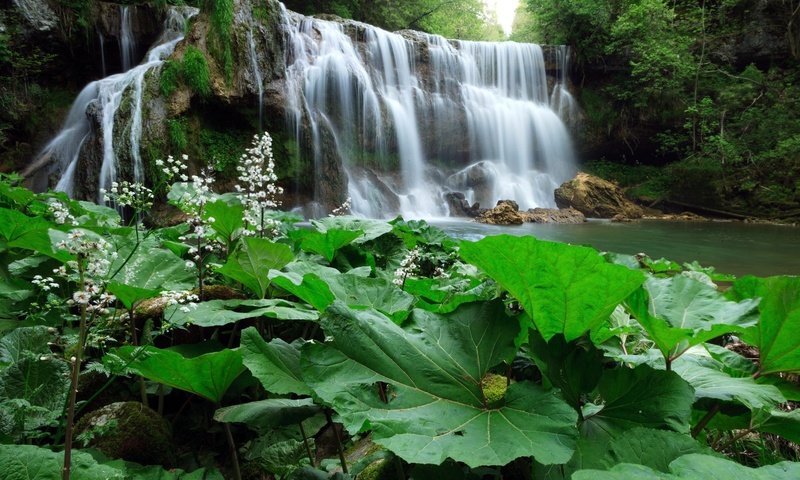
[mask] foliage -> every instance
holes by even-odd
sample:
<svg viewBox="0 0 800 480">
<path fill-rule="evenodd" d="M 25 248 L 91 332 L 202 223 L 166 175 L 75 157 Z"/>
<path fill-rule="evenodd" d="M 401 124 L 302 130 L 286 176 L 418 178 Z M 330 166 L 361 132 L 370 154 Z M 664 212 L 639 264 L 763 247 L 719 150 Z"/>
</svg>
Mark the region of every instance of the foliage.
<svg viewBox="0 0 800 480">
<path fill-rule="evenodd" d="M 476 242 L 458 242 L 425 222 L 331 217 L 298 227 L 294 216 L 269 213 L 278 225 L 271 239 L 249 235 L 240 193 L 212 193 L 205 180 L 174 184 L 167 197 L 191 215 L 191 225 L 149 229 L 142 226 L 146 210 L 127 227 L 112 209 L 74 201 L 61 194 L 35 194 L 0 180 L 0 288 L 3 334 L 0 338 L 0 439 L 14 446 L 3 448 L 0 475 L 33 472 L 58 477 L 65 455 L 47 448 L 67 443 L 69 418 L 134 391 L 176 425 L 175 434 L 205 467 L 218 467 L 235 479 L 239 454 L 257 474 L 301 472 L 322 479 L 348 460 L 344 448 L 367 437 L 377 445 L 364 458 L 391 459 L 409 472 L 449 472 L 459 478 L 515 474 L 520 467 L 544 478 L 709 478 L 709 469 L 744 478 L 796 476 L 797 464 L 756 465 L 742 438 L 796 443 L 800 437 L 800 417 L 784 405 L 800 397 L 790 374 L 800 373 L 797 336 L 786 335 L 797 323 L 797 277 L 742 278 L 723 294 L 710 281 L 732 279 L 699 265 L 597 253 L 594 249 L 510 236 L 488 237 Z M 104 459 L 65 446 L 74 477 L 95 470 L 103 478 L 196 478 L 214 470 L 170 471 Z M 741 337 L 735 351 L 719 345 L 733 332 Z M 735 353 L 755 347 L 756 362 Z M 196 469 L 199 463 L 181 460 L 179 468 Z M 775 450 L 769 461 L 783 460 Z"/>
<path fill-rule="evenodd" d="M 202 97 L 208 97 L 211 93 L 211 83 L 209 69 L 205 56 L 202 51 L 192 46 L 188 46 L 185 52 L 182 61 L 182 75 L 184 80 L 188 86 Z"/>
<path fill-rule="evenodd" d="M 210 14 L 211 22 L 210 37 L 213 55 L 224 72 L 225 78 L 228 83 L 232 82 L 233 78 L 233 70 L 232 29 L 234 10 L 234 4 L 233 0 L 203 0 L 203 9 Z"/>
<path fill-rule="evenodd" d="M 179 81 L 180 81 L 182 72 L 180 64 L 173 60 L 166 60 L 161 68 L 159 81 L 159 85 L 162 95 L 169 97 L 177 90 Z"/>
</svg>

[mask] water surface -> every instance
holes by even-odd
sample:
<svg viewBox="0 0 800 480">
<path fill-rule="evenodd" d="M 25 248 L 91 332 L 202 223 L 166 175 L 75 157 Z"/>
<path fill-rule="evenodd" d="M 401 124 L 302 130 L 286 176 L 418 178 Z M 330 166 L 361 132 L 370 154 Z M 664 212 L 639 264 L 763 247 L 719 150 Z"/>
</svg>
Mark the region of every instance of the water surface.
<svg viewBox="0 0 800 480">
<path fill-rule="evenodd" d="M 532 235 L 540 239 L 591 246 L 602 251 L 609 251 L 626 254 L 645 253 L 653 258 L 667 258 L 681 263 L 696 260 L 704 266 L 713 266 L 720 272 L 730 273 L 738 276 L 748 274 L 763 276 L 786 274 L 791 275 L 800 275 L 800 228 L 788 226 L 751 224 L 736 222 L 670 222 L 651 220 L 627 223 L 613 223 L 609 221 L 595 220 L 575 225 L 551 224 L 524 224 L 520 226 L 495 226 L 460 220 L 435 220 L 430 222 L 457 238 L 476 240 L 488 235 L 507 234 L 520 236 Z"/>
</svg>

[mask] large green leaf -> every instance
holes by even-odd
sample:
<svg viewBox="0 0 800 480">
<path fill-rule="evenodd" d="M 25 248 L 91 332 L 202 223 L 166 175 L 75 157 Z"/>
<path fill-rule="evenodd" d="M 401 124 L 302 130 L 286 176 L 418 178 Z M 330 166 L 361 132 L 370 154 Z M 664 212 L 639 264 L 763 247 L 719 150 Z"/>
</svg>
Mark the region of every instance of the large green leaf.
<svg viewBox="0 0 800 480">
<path fill-rule="evenodd" d="M 336 298 L 327 283 L 314 273 L 309 273 L 302 275 L 291 272 L 286 273 L 282 272 L 274 271 L 270 273 L 270 277 L 274 285 L 278 286 L 311 305 L 316 309 L 323 312 Z"/>
<path fill-rule="evenodd" d="M 474 278 L 453 278 L 449 279 L 435 278 L 406 278 L 403 286 L 403 290 L 418 297 L 416 307 L 438 313 L 448 313 L 453 311 L 462 304 L 484 300 L 489 300 L 495 297 L 497 288 L 492 280 L 484 281 Z"/>
<path fill-rule="evenodd" d="M 311 390 L 303 380 L 300 368 L 300 351 L 295 345 L 289 344 L 279 339 L 275 339 L 268 343 L 263 339 L 256 329 L 251 327 L 242 331 L 241 336 L 241 348 L 244 364 L 250 371 L 262 384 L 267 391 L 276 394 L 292 394 L 311 395 Z"/>
<path fill-rule="evenodd" d="M 722 370 L 725 366 L 707 357 L 686 354 L 673 364 L 672 369 L 691 385 L 695 389 L 695 399 L 710 398 L 725 401 L 735 401 L 751 409 L 758 409 L 777 405 L 786 401 L 778 388 L 772 385 L 756 383 L 752 377 L 734 377 Z"/>
<path fill-rule="evenodd" d="M 242 423 L 259 432 L 267 432 L 276 427 L 297 424 L 321 412 L 321 407 L 314 404 L 312 398 L 295 400 L 289 399 L 270 399 L 247 403 L 223 408 L 216 411 L 213 418 L 219 422 L 232 423 Z"/>
<path fill-rule="evenodd" d="M 659 430 L 644 428 L 634 428 L 615 438 L 610 442 L 609 450 L 603 461 L 606 469 L 620 463 L 628 463 L 644 465 L 659 471 L 668 472 L 670 463 L 681 456 L 694 453 L 709 453 L 710 449 L 702 446 L 694 439 L 688 435 L 666 430 Z"/>
<path fill-rule="evenodd" d="M 244 370 L 241 354 L 237 351 L 227 349 L 191 358 L 187 358 L 176 352 L 152 347 L 134 347 L 126 346 L 115 350 L 114 354 L 128 363 L 131 370 L 150 380 L 199 395 L 215 403 L 219 403 L 227 389 Z"/>
<path fill-rule="evenodd" d="M 754 313 L 758 303 L 756 300 L 743 300 L 739 303 L 728 300 L 711 286 L 681 275 L 668 278 L 648 278 L 643 287 L 632 294 L 626 302 L 629 308 L 667 359 L 672 361 L 691 347 L 728 333 L 742 332 L 758 320 Z"/>
<path fill-rule="evenodd" d="M 290 248 L 286 245 L 272 242 L 268 239 L 249 237 L 243 239 L 238 249 L 228 259 L 225 265 L 217 271 L 228 277 L 243 284 L 260 298 L 264 298 L 270 282 L 268 274 L 271 269 L 281 269 L 295 257 Z"/>
<path fill-rule="evenodd" d="M 342 217 L 328 217 L 312 221 L 312 225 L 321 233 L 325 233 L 331 230 L 343 230 L 360 232 L 359 237 L 352 243 L 364 243 L 375 239 L 383 235 L 392 231 L 393 227 L 385 221 L 381 220 L 351 217 L 352 216 L 346 216 Z"/>
<path fill-rule="evenodd" d="M 708 455 L 696 454 L 691 454 L 680 457 L 669 464 L 670 474 L 666 474 L 641 465 L 625 464 L 619 464 L 607 471 L 599 470 L 583 470 L 573 473 L 572 480 L 705 480 L 714 479 L 737 480 L 793 480 L 800 477 L 800 463 L 785 462 L 755 469 L 743 466 L 733 461 Z"/>
<path fill-rule="evenodd" d="M 656 370 L 646 365 L 639 365 L 635 369 L 625 368 L 618 368 L 604 372 L 598 386 L 598 391 L 603 403 L 599 410 L 586 408 L 582 425 L 584 433 L 594 432 L 601 436 L 613 436 L 622 431 L 637 427 L 672 430 L 683 433 L 689 432 L 692 405 L 694 401 L 694 393 L 692 387 L 674 372 Z"/>
<path fill-rule="evenodd" d="M 640 285 L 644 278 L 643 273 L 607 263 L 594 249 L 538 240 L 532 237 L 517 237 L 502 235 L 485 238 L 475 243 L 463 242 L 460 248 L 461 257 L 480 268 L 518 299 L 545 340 L 562 333 L 567 341 L 573 340 L 598 327 L 609 318 L 615 307 Z"/>
<path fill-rule="evenodd" d="M 336 301 L 322 320 L 322 326 L 329 339 L 325 344 L 305 344 L 301 360 L 304 377 L 320 398 L 334 407 L 347 429 L 354 433 L 368 428 L 373 430 L 373 439 L 409 462 L 438 464 L 449 458 L 474 466 L 506 464 L 515 458 L 532 455 L 543 463 L 563 463 L 572 456 L 576 435 L 577 413 L 555 393 L 526 382 L 511 384 L 503 398 L 494 403 L 487 400 L 480 385 L 490 368 L 510 359 L 515 350 L 514 339 L 519 329 L 517 322 L 506 316 L 503 303 L 497 302 L 465 305 L 446 317 L 415 309 L 405 330 L 374 310 L 355 311 Z M 381 401 L 380 383 L 387 384 L 385 402 Z"/>
<path fill-rule="evenodd" d="M 415 302 L 414 296 L 402 290 L 387 280 L 363 277 L 349 274 L 342 274 L 329 277 L 324 281 L 314 274 L 307 274 L 301 278 L 297 274 L 289 273 L 273 272 L 271 276 L 274 283 L 319 309 L 323 312 L 336 298 L 355 309 L 365 309 L 372 308 L 386 314 L 398 323 L 402 323 L 411 311 Z"/>
<path fill-rule="evenodd" d="M 751 297 L 762 297 L 759 305 L 760 321 L 755 329 L 747 334 L 744 338 L 759 349 L 760 367 L 757 376 L 770 373 L 783 372 L 800 372 L 800 339 L 797 334 L 800 329 L 800 277 L 779 276 L 762 279 L 751 277 L 745 277 L 736 282 L 734 289 L 735 293 Z"/>
<path fill-rule="evenodd" d="M 18 362 L 26 355 L 38 356 L 44 354 L 50 354 L 50 349 L 47 343 L 53 340 L 53 335 L 49 332 L 47 327 L 40 326 L 18 328 L 5 335 L 0 341 L 0 366 L 13 364 Z"/>
<path fill-rule="evenodd" d="M 325 258 L 328 262 L 332 261 L 337 251 L 342 248 L 352 243 L 361 236 L 363 232 L 337 229 L 332 229 L 323 233 L 311 230 L 299 230 L 291 233 L 295 239 L 300 239 L 300 248 L 305 251 L 319 254 Z"/>
<path fill-rule="evenodd" d="M 218 200 L 206 204 L 204 212 L 204 218 L 211 226 L 219 238 L 223 243 L 227 243 L 236 236 L 239 231 L 244 227 L 243 217 L 244 207 L 240 204 L 231 205 L 223 200 Z"/>
<path fill-rule="evenodd" d="M 25 400 L 35 407 L 41 407 L 60 412 L 65 405 L 70 383 L 69 376 L 70 368 L 66 363 L 51 356 L 41 357 L 29 355 L 24 356 L 15 363 L 0 372 L 0 398 L 17 399 Z"/>
<path fill-rule="evenodd" d="M 274 299 L 265 299 L 261 300 L 214 300 L 198 303 L 193 307 L 182 305 L 176 305 L 166 308 L 165 317 L 172 325 L 184 325 L 191 324 L 203 327 L 212 327 L 226 325 L 237 321 L 251 318 L 266 317 L 282 320 L 297 320 L 314 321 L 318 319 L 318 313 L 293 302 Z"/>
<path fill-rule="evenodd" d="M 159 466 L 142 466 L 117 460 L 106 463 L 100 463 L 88 453 L 77 450 L 72 450 L 71 478 L 78 480 L 125 480 L 129 479 L 146 480 L 223 480 L 222 476 L 219 472 L 200 469 L 190 473 L 186 473 L 179 469 L 164 470 Z M 45 448 L 29 445 L 0 445 L 0 478 L 7 480 L 62 480 L 63 452 L 54 452 Z"/>
<path fill-rule="evenodd" d="M 169 250 L 148 248 L 139 248 L 112 279 L 113 281 L 136 288 L 154 290 L 184 290 L 192 288 L 196 282 L 196 275 L 193 269 L 186 268 L 186 262 Z"/>
</svg>

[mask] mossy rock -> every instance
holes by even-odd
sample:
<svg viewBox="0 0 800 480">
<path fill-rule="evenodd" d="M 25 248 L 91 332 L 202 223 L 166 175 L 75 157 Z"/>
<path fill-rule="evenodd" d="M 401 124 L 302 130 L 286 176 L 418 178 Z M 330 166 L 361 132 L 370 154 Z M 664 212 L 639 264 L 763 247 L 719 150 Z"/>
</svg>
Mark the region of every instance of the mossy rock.
<svg viewBox="0 0 800 480">
<path fill-rule="evenodd" d="M 167 468 L 174 467 L 176 456 L 169 423 L 150 408 L 138 402 L 116 402 L 101 408 L 84 416 L 78 423 L 75 430 L 76 438 L 88 438 L 86 447 L 95 448 L 111 458 L 121 458 L 125 460 L 147 465 L 161 465 Z"/>
</svg>

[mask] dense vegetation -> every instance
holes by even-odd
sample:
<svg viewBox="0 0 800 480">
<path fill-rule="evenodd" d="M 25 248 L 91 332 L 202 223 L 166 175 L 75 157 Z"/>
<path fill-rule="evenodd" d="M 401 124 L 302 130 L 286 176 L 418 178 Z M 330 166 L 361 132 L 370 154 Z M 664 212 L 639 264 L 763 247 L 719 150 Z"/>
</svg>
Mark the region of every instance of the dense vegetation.
<svg viewBox="0 0 800 480">
<path fill-rule="evenodd" d="M 527 0 L 527 9 L 518 17 L 514 39 L 571 45 L 577 58 L 579 90 L 589 133 L 586 142 L 609 143 L 613 146 L 594 150 L 607 160 L 625 165 L 669 163 L 669 167 L 650 177 L 650 184 L 643 189 L 651 195 L 745 213 L 790 217 L 800 215 L 800 137 L 799 78 L 800 5 L 797 1 L 713 0 L 600 0 L 581 2 L 554 0 Z"/>
<path fill-rule="evenodd" d="M 184 158 L 162 160 L 157 190 L 173 182 L 166 197 L 184 218 L 171 227 L 145 228 L 155 195 L 144 186 L 122 182 L 106 191 L 108 206 L 71 200 L 59 193 L 32 194 L 7 176 L 0 181 L 0 472 L 2 478 L 58 478 L 66 459 L 64 478 L 221 478 L 311 478 L 615 478 L 798 478 L 798 443 L 800 439 L 799 390 L 800 340 L 793 334 L 800 321 L 800 277 L 734 278 L 697 265 L 598 252 L 590 248 L 508 236 L 488 237 L 477 242 L 456 240 L 422 221 L 381 221 L 334 215 L 302 226 L 297 218 L 272 210 L 281 203 L 268 136 L 262 136 L 240 157 L 236 193 L 215 194 L 212 169 L 189 178 Z"/>
</svg>

